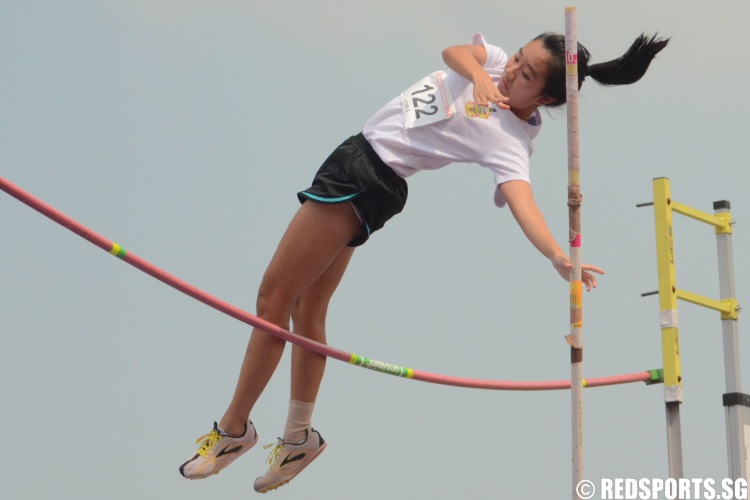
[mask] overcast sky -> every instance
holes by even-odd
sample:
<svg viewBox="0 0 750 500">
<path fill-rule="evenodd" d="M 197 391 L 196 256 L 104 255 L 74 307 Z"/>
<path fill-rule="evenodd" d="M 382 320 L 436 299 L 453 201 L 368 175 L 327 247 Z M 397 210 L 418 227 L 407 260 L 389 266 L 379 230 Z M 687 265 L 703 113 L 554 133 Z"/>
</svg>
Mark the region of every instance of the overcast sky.
<svg viewBox="0 0 750 500">
<path fill-rule="evenodd" d="M 138 255 L 214 295 L 252 312 L 261 275 L 298 204 L 295 193 L 308 186 L 322 160 L 382 105 L 426 73 L 443 67 L 441 49 L 469 41 L 476 31 L 511 53 L 542 31 L 564 31 L 564 1 L 486 2 L 156 0 L 110 1 L 0 1 L 0 175 Z M 98 249 L 6 195 L 0 193 L 0 318 L 0 425 L 5 431 L 0 477 L 4 497 L 18 499 L 246 498 L 267 466 L 261 445 L 216 477 L 190 483 L 177 470 L 229 403 L 250 328 L 186 297 Z M 661 368 L 658 298 L 639 295 L 657 288 L 653 211 L 635 204 L 652 200 L 652 178 L 670 177 L 675 200 L 711 213 L 713 200 L 732 201 L 737 292 L 741 305 L 750 292 L 747 117 L 750 112 L 746 0 L 690 4 L 679 0 L 578 1 L 578 38 L 599 62 L 619 57 L 641 31 L 673 37 L 639 84 L 611 89 L 585 83 L 580 103 L 583 259 L 608 271 L 597 290 L 584 296 L 584 371 L 588 378 Z M 492 174 L 475 165 L 457 165 L 411 177 L 406 210 L 358 250 L 330 308 L 328 337 L 334 347 L 415 369 L 483 379 L 542 380 L 569 378 L 568 286 L 524 238 L 508 210 L 494 207 Z M 452 388 L 399 379 L 330 360 L 313 422 L 329 444 L 325 454 L 274 498 L 556 499 L 570 497 L 570 393 L 510 393 Z M 667 477 L 663 387 L 638 384 L 585 391 L 586 478 Z M 680 324 L 685 400 L 682 411 L 685 475 L 690 478 L 727 477 L 720 314 L 681 302 Z M 567 248 L 565 113 L 546 112 L 531 166 L 535 196 L 561 246 Z M 679 216 L 674 222 L 678 287 L 719 299 L 714 230 Z M 251 416 L 265 445 L 282 433 L 287 409 L 289 352 Z M 746 387 L 749 343 L 742 342 Z"/>
</svg>

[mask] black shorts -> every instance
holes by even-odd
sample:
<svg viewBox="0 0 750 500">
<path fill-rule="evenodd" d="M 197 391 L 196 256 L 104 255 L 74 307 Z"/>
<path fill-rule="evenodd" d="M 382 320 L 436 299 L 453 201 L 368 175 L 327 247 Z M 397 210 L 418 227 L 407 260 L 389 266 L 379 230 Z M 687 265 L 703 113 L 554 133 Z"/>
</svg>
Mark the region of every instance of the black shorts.
<svg viewBox="0 0 750 500">
<path fill-rule="evenodd" d="M 316 174 L 311 187 L 297 194 L 300 203 L 310 200 L 321 203 L 334 204 L 351 202 L 357 211 L 363 223 L 362 233 L 350 242 L 349 246 L 355 247 L 364 244 L 371 234 L 384 226 L 385 222 L 398 213 L 404 208 L 408 192 L 406 181 L 380 159 L 380 158 L 361 133 L 347 139 L 327 158 Z"/>
</svg>

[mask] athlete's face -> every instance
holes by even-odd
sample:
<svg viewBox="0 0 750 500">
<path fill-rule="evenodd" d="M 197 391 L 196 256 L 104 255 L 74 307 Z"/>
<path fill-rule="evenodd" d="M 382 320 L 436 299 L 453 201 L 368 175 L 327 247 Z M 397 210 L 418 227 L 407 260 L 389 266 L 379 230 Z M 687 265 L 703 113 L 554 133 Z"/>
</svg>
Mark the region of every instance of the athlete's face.
<svg viewBox="0 0 750 500">
<path fill-rule="evenodd" d="M 502 94 L 509 98 L 509 103 L 513 112 L 523 119 L 528 118 L 538 106 L 549 103 L 550 99 L 542 95 L 546 80 L 550 54 L 544 47 L 541 40 L 533 40 L 520 49 L 517 53 L 511 56 L 505 68 L 498 88 Z"/>
</svg>

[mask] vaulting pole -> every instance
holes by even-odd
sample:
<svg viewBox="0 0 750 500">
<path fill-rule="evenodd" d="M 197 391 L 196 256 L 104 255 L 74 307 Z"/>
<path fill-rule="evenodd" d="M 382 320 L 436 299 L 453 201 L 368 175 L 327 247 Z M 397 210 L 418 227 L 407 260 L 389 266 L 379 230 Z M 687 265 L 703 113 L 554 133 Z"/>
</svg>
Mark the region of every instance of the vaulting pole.
<svg viewBox="0 0 750 500">
<path fill-rule="evenodd" d="M 570 260 L 573 266 L 570 275 L 570 334 L 567 338 L 571 351 L 571 410 L 572 438 L 572 500 L 581 500 L 579 485 L 584 478 L 584 452 L 583 385 L 582 292 L 583 286 L 581 274 L 581 227 L 580 208 L 582 200 L 580 192 L 579 141 L 578 108 L 578 53 L 576 11 L 575 7 L 565 7 L 565 16 L 567 131 L 568 157 L 568 193 Z"/>
</svg>

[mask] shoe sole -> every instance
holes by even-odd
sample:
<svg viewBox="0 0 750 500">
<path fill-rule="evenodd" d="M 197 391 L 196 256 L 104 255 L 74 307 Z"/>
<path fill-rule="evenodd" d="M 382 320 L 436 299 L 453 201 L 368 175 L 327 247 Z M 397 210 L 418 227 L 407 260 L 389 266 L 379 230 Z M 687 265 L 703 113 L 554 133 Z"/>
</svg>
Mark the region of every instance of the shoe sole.
<svg viewBox="0 0 750 500">
<path fill-rule="evenodd" d="M 292 475 L 287 479 L 260 489 L 255 491 L 259 493 L 265 493 L 276 489 L 286 484 L 287 484 L 315 460 L 319 454 L 323 452 L 327 445 L 327 443 L 323 443 L 320 447 L 315 450 L 309 460 Z"/>
<path fill-rule="evenodd" d="M 209 474 L 193 476 L 188 477 L 183 474 L 181 466 L 180 472 L 183 477 L 190 480 L 199 480 L 207 478 L 217 474 L 226 468 L 252 448 L 256 444 L 258 440 L 258 435 L 256 431 L 255 439 L 247 446 L 230 462 L 219 469 Z M 184 466 L 188 463 L 192 460 L 191 460 L 182 465 Z M 196 456 L 193 460 L 198 457 Z"/>
</svg>

